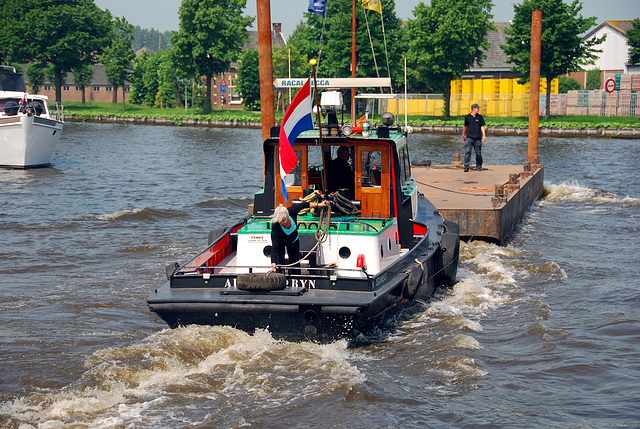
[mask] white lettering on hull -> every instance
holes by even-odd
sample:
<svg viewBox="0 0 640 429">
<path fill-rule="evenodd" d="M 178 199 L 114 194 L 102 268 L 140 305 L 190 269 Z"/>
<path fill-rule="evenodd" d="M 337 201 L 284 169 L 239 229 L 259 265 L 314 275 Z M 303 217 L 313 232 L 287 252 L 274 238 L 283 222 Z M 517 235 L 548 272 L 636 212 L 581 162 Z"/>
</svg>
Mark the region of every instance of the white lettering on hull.
<svg viewBox="0 0 640 429">
<path fill-rule="evenodd" d="M 290 279 L 292 280 L 287 279 L 287 285 L 289 285 L 293 288 L 314 288 L 314 290 L 316 286 L 316 282 L 315 280 L 307 279 Z"/>
<path fill-rule="evenodd" d="M 293 288 L 311 288 L 316 289 L 316 280 L 308 279 L 287 279 L 285 283 Z M 224 286 L 226 288 L 236 288 L 236 278 L 231 279 L 226 279 Z"/>
</svg>

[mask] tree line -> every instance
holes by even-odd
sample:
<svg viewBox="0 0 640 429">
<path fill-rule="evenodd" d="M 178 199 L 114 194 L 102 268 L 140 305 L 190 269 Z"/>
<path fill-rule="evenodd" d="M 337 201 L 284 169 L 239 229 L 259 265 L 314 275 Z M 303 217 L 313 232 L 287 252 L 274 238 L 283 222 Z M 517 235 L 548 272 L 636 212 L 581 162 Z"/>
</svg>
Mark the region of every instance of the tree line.
<svg viewBox="0 0 640 429">
<path fill-rule="evenodd" d="M 93 64 L 102 63 L 109 82 L 116 88 L 131 83 L 129 102 L 166 107 L 182 104 L 184 86 L 181 82 L 190 78 L 200 83 L 196 99 L 205 112 L 210 112 L 213 77 L 229 69 L 231 63 L 237 60 L 239 75 L 237 83 L 247 109 L 260 109 L 257 50 L 242 50 L 249 39 L 248 30 L 255 18 L 242 15 L 247 0 L 183 0 L 179 9 L 179 30 L 170 34 L 140 29 L 96 6 L 92 0 L 4 0 L 0 10 L 0 64 L 28 63 L 26 74 L 31 87 L 37 89 L 47 77 L 53 84 L 59 101 L 64 77 L 71 71 L 76 85 L 85 86 L 90 82 Z M 395 13 L 395 0 L 380 0 L 380 10 L 370 8 L 368 0 L 359 0 L 357 11 L 357 77 L 390 76 L 394 91 L 404 90 L 405 76 L 403 58 L 407 60 L 406 84 L 410 92 L 443 92 L 448 103 L 451 80 L 457 78 L 474 65 L 481 64 L 489 47 L 486 35 L 494 29 L 491 12 L 493 5 L 490 0 L 431 0 L 429 4 L 419 3 L 413 11 L 414 17 L 403 23 Z M 581 15 L 582 3 L 578 0 L 568 4 L 561 0 L 524 0 L 514 6 L 514 18 L 507 32 L 507 44 L 501 47 L 509 57 L 513 70 L 522 73 L 521 84 L 528 80 L 529 67 L 531 11 L 542 8 L 543 20 L 541 77 L 550 80 L 594 62 L 601 39 L 582 40 L 580 36 L 597 23 L 595 17 L 586 18 Z M 309 76 L 308 58 L 318 58 L 318 76 L 351 77 L 351 0 L 331 0 L 324 16 L 308 11 L 285 45 L 273 48 L 274 78 Z M 640 62 L 640 20 L 636 19 L 628 35 L 631 48 L 630 62 Z M 146 40 L 148 49 L 156 47 L 164 49 L 134 57 L 134 47 L 140 46 L 141 40 Z M 284 107 L 287 98 L 282 93 L 280 99 Z"/>
</svg>

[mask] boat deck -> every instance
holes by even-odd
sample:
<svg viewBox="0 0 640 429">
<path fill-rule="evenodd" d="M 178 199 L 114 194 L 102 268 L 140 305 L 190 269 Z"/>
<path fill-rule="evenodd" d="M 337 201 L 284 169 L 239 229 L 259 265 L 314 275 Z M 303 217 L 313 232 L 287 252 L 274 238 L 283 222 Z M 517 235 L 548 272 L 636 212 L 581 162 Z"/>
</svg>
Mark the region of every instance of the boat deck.
<svg viewBox="0 0 640 429">
<path fill-rule="evenodd" d="M 543 194 L 544 167 L 535 165 L 528 172 L 523 165 L 485 165 L 481 171 L 471 170 L 465 173 L 462 167 L 457 165 L 433 165 L 428 167 L 412 166 L 412 175 L 418 183 L 418 190 L 432 202 L 445 219 L 459 223 L 461 239 L 479 239 L 503 244 L 530 207 Z"/>
</svg>

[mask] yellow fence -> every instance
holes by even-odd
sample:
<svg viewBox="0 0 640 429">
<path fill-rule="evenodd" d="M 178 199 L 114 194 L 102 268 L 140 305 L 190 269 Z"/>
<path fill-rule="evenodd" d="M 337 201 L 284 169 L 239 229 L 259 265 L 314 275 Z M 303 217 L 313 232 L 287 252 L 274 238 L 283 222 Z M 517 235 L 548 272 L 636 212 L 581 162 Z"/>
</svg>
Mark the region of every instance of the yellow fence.
<svg viewBox="0 0 640 429">
<path fill-rule="evenodd" d="M 530 83 L 524 85 L 518 84 L 518 79 L 460 79 L 451 81 L 450 116 L 463 116 L 470 112 L 470 106 L 476 102 L 482 107 L 481 112 L 484 116 L 528 116 Z M 558 94 L 558 79 L 552 79 L 551 84 L 551 94 Z M 547 94 L 546 79 L 541 79 L 540 84 L 540 94 Z"/>
<path fill-rule="evenodd" d="M 481 114 L 488 117 L 509 117 L 528 116 L 530 83 L 523 85 L 517 83 L 518 79 L 461 79 L 451 81 L 450 116 L 463 116 L 470 112 L 470 106 L 475 103 L 481 105 Z M 406 105 L 407 115 L 418 116 L 444 116 L 445 103 L 442 94 L 407 94 Z M 394 97 L 380 103 L 380 108 L 393 113 L 398 117 L 405 114 L 405 95 L 399 94 Z M 551 83 L 551 94 L 558 94 L 558 79 L 553 79 Z M 540 83 L 540 94 L 546 95 L 546 80 L 542 79 Z"/>
<path fill-rule="evenodd" d="M 407 116 L 444 116 L 444 111 L 445 105 L 444 100 L 441 94 L 407 94 L 406 107 Z M 391 112 L 397 117 L 404 116 L 405 112 L 405 102 L 404 95 L 398 95 L 397 98 L 387 100 L 387 111 Z"/>
</svg>

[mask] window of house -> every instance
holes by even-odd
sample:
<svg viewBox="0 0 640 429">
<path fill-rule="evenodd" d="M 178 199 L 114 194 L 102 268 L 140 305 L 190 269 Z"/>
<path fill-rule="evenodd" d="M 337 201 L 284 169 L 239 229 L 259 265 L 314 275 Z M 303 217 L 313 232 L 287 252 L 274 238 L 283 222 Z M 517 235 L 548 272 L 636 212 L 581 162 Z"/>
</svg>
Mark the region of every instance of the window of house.
<svg viewBox="0 0 640 429">
<path fill-rule="evenodd" d="M 93 86 L 93 90 L 94 92 L 98 92 L 100 91 L 100 87 L 98 86 Z"/>
<path fill-rule="evenodd" d="M 234 79 L 229 78 L 229 80 L 228 91 L 231 103 L 241 103 L 242 99 L 241 93 L 237 89 L 235 85 L 234 84 Z"/>
<path fill-rule="evenodd" d="M 76 91 L 82 91 L 82 86 L 77 86 L 75 87 Z"/>
<path fill-rule="evenodd" d="M 112 92 L 112 88 L 111 86 L 107 86 L 105 89 L 106 92 Z"/>
<path fill-rule="evenodd" d="M 63 87 L 63 91 L 70 91 L 70 87 L 66 85 L 64 86 Z"/>
<path fill-rule="evenodd" d="M 44 85 L 44 89 L 45 91 L 49 91 L 51 90 L 51 86 L 49 85 Z"/>
</svg>

